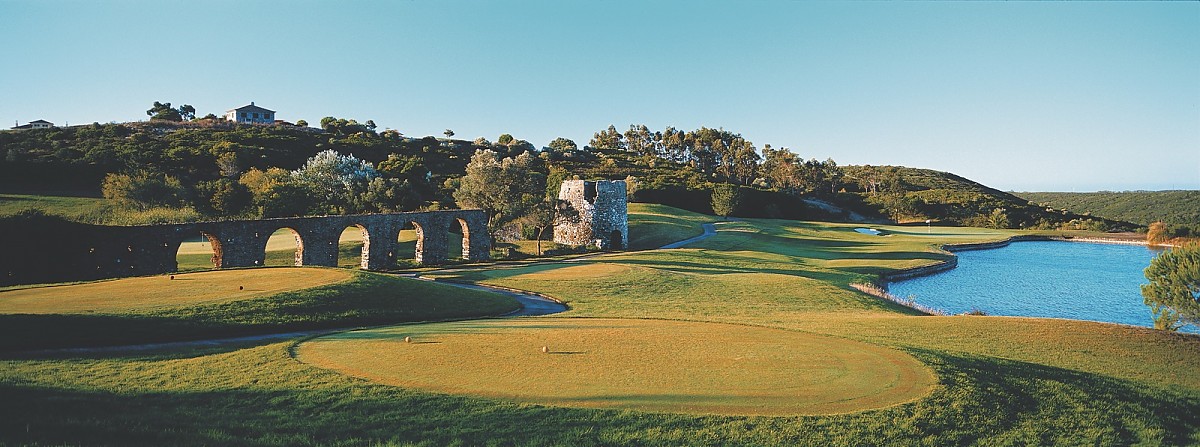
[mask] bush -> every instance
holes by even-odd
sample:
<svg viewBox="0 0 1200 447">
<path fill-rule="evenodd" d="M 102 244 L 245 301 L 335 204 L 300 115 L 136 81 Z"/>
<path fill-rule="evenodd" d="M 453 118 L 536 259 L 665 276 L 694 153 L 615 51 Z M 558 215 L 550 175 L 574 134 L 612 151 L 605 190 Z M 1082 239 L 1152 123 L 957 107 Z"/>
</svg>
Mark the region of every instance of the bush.
<svg viewBox="0 0 1200 447">
<path fill-rule="evenodd" d="M 102 185 L 102 192 L 104 197 L 123 207 L 139 209 L 146 209 L 154 207 L 172 207 L 184 205 L 186 193 L 179 180 L 161 173 L 143 170 L 132 174 L 108 174 L 105 178 Z"/>
</svg>

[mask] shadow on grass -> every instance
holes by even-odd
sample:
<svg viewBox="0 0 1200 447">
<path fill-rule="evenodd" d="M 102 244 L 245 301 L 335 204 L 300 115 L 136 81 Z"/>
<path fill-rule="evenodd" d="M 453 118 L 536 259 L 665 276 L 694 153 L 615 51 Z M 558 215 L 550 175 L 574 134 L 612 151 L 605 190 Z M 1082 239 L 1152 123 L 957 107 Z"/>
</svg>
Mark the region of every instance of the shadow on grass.
<svg viewBox="0 0 1200 447">
<path fill-rule="evenodd" d="M 1200 403 L 1196 391 L 1169 391 L 1103 376 L 1021 362 L 932 351 L 911 351 L 937 371 L 942 385 L 928 398 L 886 409 L 840 415 L 769 418 L 703 416 L 547 407 L 419 392 L 339 378 L 335 373 L 306 368 L 280 370 L 286 380 L 279 385 L 209 388 L 208 379 L 147 391 L 135 386 L 117 393 L 104 386 L 57 381 L 55 386 L 43 385 L 45 378 L 0 380 L 0 444 L 257 445 L 365 444 L 418 442 L 433 445 L 615 445 L 863 445 L 913 444 L 915 439 L 924 445 L 1188 445 L 1196 442 Z M 206 365 L 190 373 L 237 376 L 245 372 L 220 370 L 221 365 Z M 615 400 L 638 396 L 610 396 Z"/>
</svg>

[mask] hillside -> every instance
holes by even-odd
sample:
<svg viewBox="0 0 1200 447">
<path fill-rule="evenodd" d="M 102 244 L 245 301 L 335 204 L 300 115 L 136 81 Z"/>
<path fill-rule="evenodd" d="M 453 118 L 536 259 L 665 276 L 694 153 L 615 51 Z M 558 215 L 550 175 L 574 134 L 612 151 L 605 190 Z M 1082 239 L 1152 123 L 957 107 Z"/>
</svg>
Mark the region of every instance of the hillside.
<svg viewBox="0 0 1200 447">
<path fill-rule="evenodd" d="M 1175 229 L 1186 229 L 1192 234 L 1200 234 L 1200 190 L 1175 190 L 1170 191 L 1090 192 L 1085 193 L 1065 192 L 1019 192 L 1014 194 L 1032 202 L 1052 207 L 1066 209 L 1076 213 L 1100 216 L 1146 225 L 1156 221 L 1162 221 Z"/>
<path fill-rule="evenodd" d="M 258 191 L 251 200 L 247 175 L 272 169 L 295 170 L 320 151 L 332 150 L 373 164 L 388 184 L 375 195 L 391 211 L 455 207 L 449 180 L 462 175 L 474 151 L 485 148 L 505 157 L 529 151 L 537 155 L 538 166 L 561 178 L 632 179 L 633 201 L 665 204 L 701 213 L 712 213 L 710 191 L 719 182 L 740 185 L 741 198 L 733 216 L 836 221 L 936 221 L 940 223 L 1001 228 L 1080 229 L 1128 232 L 1135 225 L 1032 204 L 1021 198 L 947 172 L 894 166 L 839 166 L 832 160 L 805 159 L 787 149 L 758 148 L 735 132 L 705 128 L 686 132 L 669 129 L 654 133 L 639 125 L 622 135 L 611 126 L 583 147 L 561 137 L 542 149 L 506 134 L 493 143 L 481 137 L 473 141 L 407 137 L 394 130 L 379 131 L 351 120 L 326 118 L 322 128 L 288 125 L 240 125 L 206 119 L 181 123 L 161 121 L 86 125 L 58 128 L 0 132 L 0 193 L 42 194 L 99 197 L 101 181 L 109 174 L 158 177 L 164 184 L 177 186 L 169 207 L 179 207 L 181 211 L 154 211 L 145 216 L 129 212 L 110 212 L 106 204 L 100 218 L 84 219 L 98 223 L 136 223 L 238 217 L 242 218 L 377 211 L 371 207 L 303 209 L 305 193 L 282 189 Z M 272 206 L 263 200 L 292 201 L 294 207 Z M 7 199 L 7 214 L 15 213 L 21 204 Z"/>
</svg>

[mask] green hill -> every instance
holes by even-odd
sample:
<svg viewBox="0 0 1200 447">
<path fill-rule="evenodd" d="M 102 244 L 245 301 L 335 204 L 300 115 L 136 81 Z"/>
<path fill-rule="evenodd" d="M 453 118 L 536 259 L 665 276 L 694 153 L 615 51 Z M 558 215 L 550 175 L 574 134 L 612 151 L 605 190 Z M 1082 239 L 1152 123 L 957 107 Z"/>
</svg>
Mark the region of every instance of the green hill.
<svg viewBox="0 0 1200 447">
<path fill-rule="evenodd" d="M 669 205 L 711 215 L 710 193 L 716 184 L 739 184 L 742 198 L 733 216 L 836 221 L 935 221 L 939 223 L 1000 228 L 1080 229 L 1127 232 L 1136 226 L 1115 220 L 1125 217 L 1094 212 L 1095 218 L 1059 205 L 1043 206 L 950 173 L 897 166 L 839 166 L 832 160 L 805 159 L 785 149 L 758 148 L 735 132 L 703 128 L 687 132 L 672 129 L 651 133 L 643 127 L 622 136 L 611 127 L 581 148 L 558 140 L 539 150 L 532 144 L 503 134 L 495 144 L 482 138 L 473 141 L 407 137 L 394 130 L 376 131 L 357 122 L 331 119 L 324 128 L 283 125 L 242 125 L 206 120 L 181 123 L 160 121 L 89 125 L 21 131 L 0 131 L 0 192 L 11 194 L 0 198 L 0 214 L 12 214 L 24 207 L 55 208 L 55 203 L 40 204 L 32 194 L 99 197 L 101 181 L 109 174 L 158 175 L 180 187 L 172 203 L 140 214 L 116 209 L 106 201 L 66 213 L 68 218 L 103 223 L 139 223 L 268 215 L 262 202 L 248 207 L 247 188 L 236 180 L 245 173 L 273 169 L 295 170 L 319 152 L 329 149 L 372 163 L 390 186 L 373 194 L 387 199 L 389 207 L 401 210 L 454 207 L 449 179 L 463 175 L 468 161 L 477 149 L 488 149 L 506 157 L 529 151 L 537 155 L 541 167 L 563 178 L 636 179 L 634 201 Z M 270 216 L 309 212 L 290 210 L 275 211 Z M 370 212 L 362 207 L 346 207 L 349 212 Z M 342 212 L 321 207 L 319 214 Z"/>
<path fill-rule="evenodd" d="M 1191 234 L 1200 234 L 1200 190 L 1173 190 L 1171 191 L 1089 192 L 1084 193 L 1066 192 L 1019 192 L 1014 194 L 1035 203 L 1052 207 L 1066 209 L 1076 213 L 1098 216 L 1146 225 L 1156 221 L 1162 221 L 1176 229 L 1183 229 Z"/>
</svg>

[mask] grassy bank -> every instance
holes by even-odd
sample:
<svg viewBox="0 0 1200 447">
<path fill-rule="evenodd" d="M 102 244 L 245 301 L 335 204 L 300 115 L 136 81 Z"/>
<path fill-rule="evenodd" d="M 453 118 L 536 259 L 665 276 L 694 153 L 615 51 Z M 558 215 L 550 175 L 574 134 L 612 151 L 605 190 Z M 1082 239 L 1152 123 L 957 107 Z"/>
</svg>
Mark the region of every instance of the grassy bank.
<svg viewBox="0 0 1200 447">
<path fill-rule="evenodd" d="M 299 330 L 497 315 L 518 308 L 514 300 L 483 292 L 468 291 L 422 281 L 370 273 L 318 268 L 282 268 L 274 269 L 228 270 L 180 275 L 173 281 L 164 276 L 124 279 L 49 288 L 21 289 L 0 293 L 0 351 L 147 343 L 228 337 Z M 207 290 L 195 292 L 190 282 L 204 282 Z"/>
</svg>

